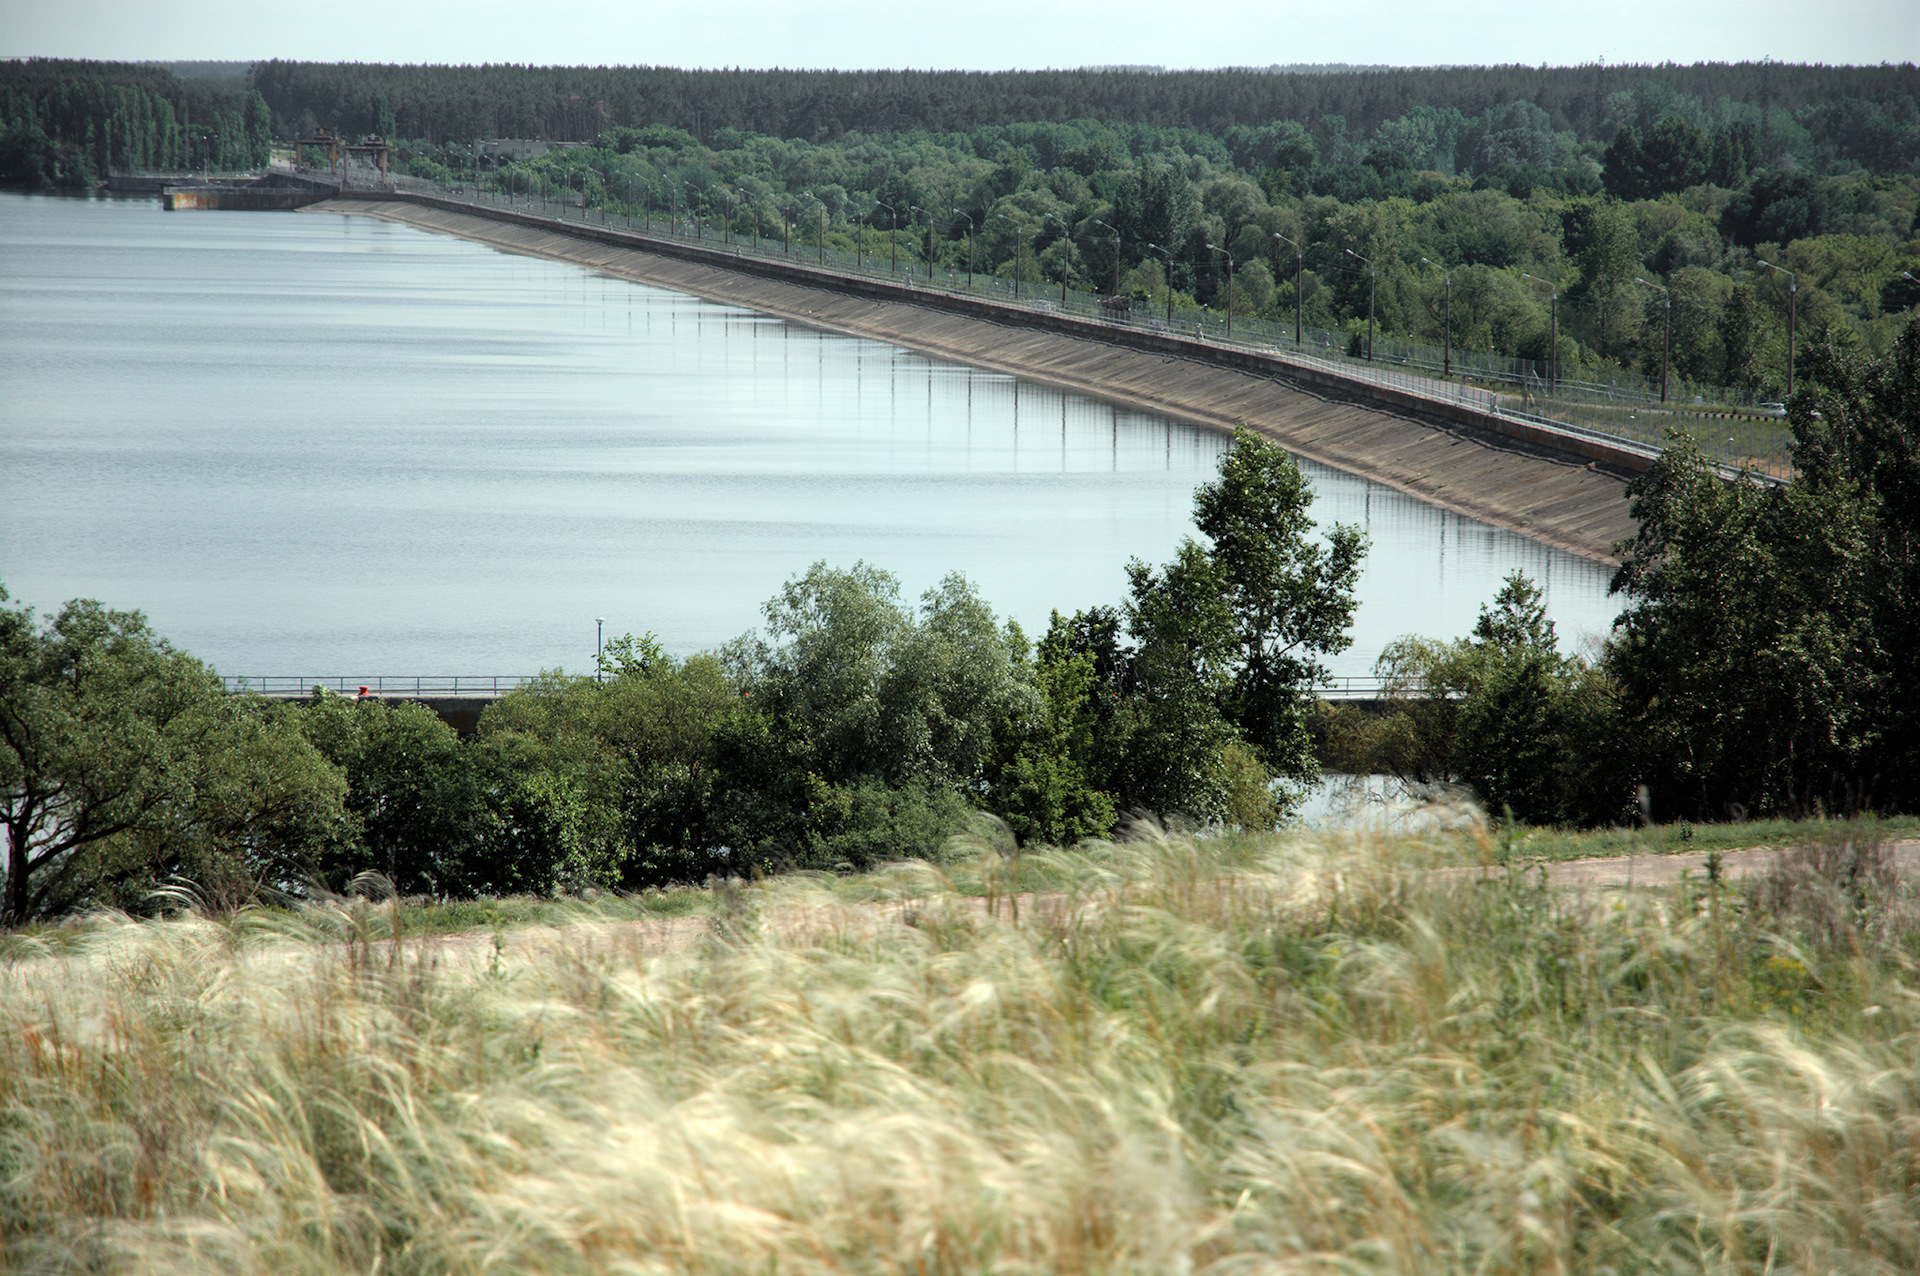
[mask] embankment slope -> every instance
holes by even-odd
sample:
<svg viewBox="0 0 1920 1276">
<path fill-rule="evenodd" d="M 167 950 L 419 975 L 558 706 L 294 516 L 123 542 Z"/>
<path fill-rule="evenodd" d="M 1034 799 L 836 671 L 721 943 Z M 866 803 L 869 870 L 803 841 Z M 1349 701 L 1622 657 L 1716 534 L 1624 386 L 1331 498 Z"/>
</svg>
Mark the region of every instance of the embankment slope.
<svg viewBox="0 0 1920 1276">
<path fill-rule="evenodd" d="M 1612 546 L 1633 533 L 1625 492 L 1627 473 L 1366 399 L 1331 393 L 1193 358 L 1141 350 L 934 306 L 870 298 L 823 287 L 604 243 L 566 233 L 402 201 L 323 202 L 306 210 L 372 216 L 486 244 L 503 251 L 571 262 L 597 271 L 841 333 L 877 339 L 959 363 L 1013 374 L 1118 404 L 1221 430 L 1244 424 L 1291 451 L 1592 560 L 1615 562 Z"/>
</svg>

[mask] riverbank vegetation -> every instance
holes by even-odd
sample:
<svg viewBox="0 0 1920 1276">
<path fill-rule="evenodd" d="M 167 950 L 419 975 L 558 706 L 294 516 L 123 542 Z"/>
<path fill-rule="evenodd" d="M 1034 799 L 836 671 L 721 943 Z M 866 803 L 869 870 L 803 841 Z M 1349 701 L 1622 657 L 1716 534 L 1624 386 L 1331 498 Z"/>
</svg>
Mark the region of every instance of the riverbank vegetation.
<svg viewBox="0 0 1920 1276">
<path fill-rule="evenodd" d="M 1673 394 L 1722 404 L 1785 401 L 1790 323 L 1803 337 L 1838 328 L 1883 353 L 1920 295 L 1920 85 L 1912 67 L 1713 66 L 1186 72 L 1098 71 L 993 74 L 679 71 L 653 68 L 399 67 L 259 63 L 244 97 L 230 83 L 178 80 L 157 69 L 33 60 L 0 68 L 0 182 L 81 186 L 117 167 L 180 159 L 179 117 L 221 122 L 194 155 L 257 153 L 265 119 L 276 137 L 376 132 L 395 141 L 400 172 L 587 205 L 635 217 L 696 218 L 718 232 L 817 243 L 846 252 L 1125 294 L 1156 307 L 1173 301 L 1312 326 L 1351 344 L 1374 325 L 1381 336 L 1523 359 L 1599 384 L 1657 385 L 1665 367 Z M 500 137 L 537 141 L 529 158 L 480 145 Z M 123 84 L 173 113 L 120 104 Z M 228 94 L 218 110 L 185 104 L 190 92 Z"/>
<path fill-rule="evenodd" d="M 0 1265 L 27 1271 L 394 1272 L 1240 1271 L 1898 1273 L 1920 1266 L 1916 960 L 1920 904 L 1877 846 L 1839 825 L 1761 878 L 1594 897 L 1549 890 L 1486 837 L 1136 836 L 1010 860 L 991 837 L 866 875 L 786 877 L 710 892 L 700 918 L 430 944 L 389 941 L 400 905 L 348 899 L 135 924 L 98 917 L 76 935 L 13 945 L 0 977 Z M 1042 895 L 987 894 L 1017 868 Z"/>
<path fill-rule="evenodd" d="M 1635 818 L 1710 820 L 1822 808 L 1914 811 L 1920 800 L 1920 437 L 1920 328 L 1909 324 L 1892 355 L 1875 360 L 1837 340 L 1815 348 L 1807 388 L 1791 404 L 1796 475 L 1786 483 L 1726 478 L 1681 439 L 1629 487 L 1638 528 L 1612 584 L 1626 603 L 1611 638 L 1591 659 L 1560 653 L 1531 581 L 1511 579 L 1468 639 L 1446 645 L 1412 638 L 1390 645 L 1378 665 L 1390 688 L 1385 714 L 1334 710 L 1323 759 L 1339 770 L 1397 775 L 1409 784 L 1466 783 L 1492 808 L 1529 823 L 1615 824 Z"/>
<path fill-rule="evenodd" d="M 78 601 L 41 624 L 25 609 L 0 610 L 0 807 L 10 842 L 3 916 L 11 925 L 98 905 L 133 907 L 168 879 L 188 879 L 205 898 L 237 904 L 259 892 L 296 894 L 378 872 L 401 893 L 461 897 L 662 884 L 803 869 L 861 870 L 890 859 L 934 856 L 974 809 L 997 813 L 1023 842 L 1065 845 L 1108 832 L 1135 810 L 1250 827 L 1271 827 L 1318 776 L 1308 731 L 1322 655 L 1345 649 L 1364 541 L 1353 528 L 1315 529 L 1305 515 L 1311 488 L 1287 453 L 1242 431 L 1194 502 L 1201 533 L 1162 568 L 1134 562 L 1121 604 L 1062 617 L 1034 644 L 956 573 L 911 606 L 883 569 L 813 565 L 764 607 L 765 627 L 714 652 L 674 658 L 650 635 L 615 640 L 594 676 L 549 675 L 504 697 L 462 741 L 422 705 L 321 695 L 297 705 L 227 694 L 215 673 L 150 633 L 141 617 Z"/>
<path fill-rule="evenodd" d="M 765 605 L 764 626 L 716 651 L 677 658 L 651 635 L 615 639 L 592 676 L 551 673 L 503 697 L 462 740 L 421 705 L 318 694 L 298 705 L 226 694 L 214 673 L 150 633 L 141 618 L 80 601 L 42 624 L 25 609 L 0 612 L 0 771 L 9 841 L 5 909 L 13 926 L 96 906 L 143 908 L 154 889 L 182 880 L 216 906 L 335 890 L 371 872 L 404 895 L 448 899 L 620 889 L 796 871 L 860 872 L 897 859 L 933 859 L 977 811 L 998 816 L 1018 847 L 1075 845 L 1143 813 L 1199 827 L 1265 829 L 1281 824 L 1322 769 L 1397 777 L 1416 793 L 1465 794 L 1500 820 L 1539 827 L 1610 827 L 1920 809 L 1920 504 L 1920 322 L 1879 359 L 1832 341 L 1818 349 L 1790 412 L 1798 469 L 1791 482 L 1720 475 L 1680 441 L 1632 486 L 1638 529 L 1615 580 L 1624 612 L 1601 651 L 1562 652 L 1531 580 L 1511 577 L 1467 639 L 1444 644 L 1410 635 L 1381 654 L 1386 698 L 1371 707 L 1320 705 L 1321 657 L 1345 649 L 1365 542 L 1354 528 L 1312 526 L 1307 483 L 1286 453 L 1242 430 L 1195 501 L 1196 538 L 1160 567 L 1135 562 L 1118 605 L 1061 616 L 1034 642 L 955 574 L 912 604 L 879 567 L 813 565 Z"/>
</svg>

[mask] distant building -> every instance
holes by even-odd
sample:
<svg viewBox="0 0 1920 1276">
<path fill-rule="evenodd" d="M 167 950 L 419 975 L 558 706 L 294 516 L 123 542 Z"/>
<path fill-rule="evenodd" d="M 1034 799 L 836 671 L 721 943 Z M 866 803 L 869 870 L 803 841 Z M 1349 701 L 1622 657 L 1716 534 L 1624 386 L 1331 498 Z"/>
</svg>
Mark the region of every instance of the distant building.
<svg viewBox="0 0 1920 1276">
<path fill-rule="evenodd" d="M 480 155 L 499 163 L 515 162 L 531 159 L 546 154 L 551 145 L 543 139 L 483 139 L 477 143 Z"/>
</svg>

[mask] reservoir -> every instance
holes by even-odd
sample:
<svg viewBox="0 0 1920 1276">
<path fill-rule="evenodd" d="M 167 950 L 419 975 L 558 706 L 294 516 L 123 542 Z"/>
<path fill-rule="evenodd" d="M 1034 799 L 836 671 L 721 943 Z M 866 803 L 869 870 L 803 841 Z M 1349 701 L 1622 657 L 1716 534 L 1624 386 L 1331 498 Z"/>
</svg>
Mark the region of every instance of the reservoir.
<svg viewBox="0 0 1920 1276">
<path fill-rule="evenodd" d="M 757 624 L 760 604 L 812 562 L 869 562 L 895 573 L 910 600 L 955 570 L 1035 637 L 1050 613 L 1121 601 L 1129 558 L 1163 563 L 1191 528 L 1191 493 L 1212 476 L 1225 436 L 901 350 L 360 216 L 162 211 L 154 200 L 0 196 L 0 584 L 44 612 L 80 595 L 146 612 L 157 632 L 229 675 L 348 677 L 589 671 L 597 633 L 654 632 L 677 654 L 713 648 Z M 1367 675 L 1383 644 L 1405 633 L 1461 637 L 1513 568 L 1537 578 L 1569 650 L 1604 633 L 1618 607 L 1605 593 L 1610 570 L 1328 468 L 1303 462 L 1316 487 L 1315 521 L 1359 524 L 1372 540 L 1351 649 L 1328 662 L 1338 675 Z"/>
</svg>

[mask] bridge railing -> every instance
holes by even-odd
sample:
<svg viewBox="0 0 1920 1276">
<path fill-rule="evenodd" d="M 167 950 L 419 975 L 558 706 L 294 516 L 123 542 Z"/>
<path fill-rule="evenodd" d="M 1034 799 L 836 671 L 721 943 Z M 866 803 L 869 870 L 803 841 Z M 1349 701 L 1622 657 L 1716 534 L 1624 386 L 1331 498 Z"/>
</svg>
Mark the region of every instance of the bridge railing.
<svg viewBox="0 0 1920 1276">
<path fill-rule="evenodd" d="M 222 678 L 228 692 L 250 692 L 277 697 L 310 696 L 317 688 L 344 695 L 357 695 L 363 687 L 371 694 L 387 696 L 499 696 L 535 681 L 534 675 L 309 676 L 303 675 L 227 676 Z M 1419 695 L 1420 688 L 1399 686 L 1376 676 L 1333 677 L 1313 688 L 1316 695 L 1325 699 L 1379 699 L 1396 690 Z"/>
<path fill-rule="evenodd" d="M 358 695 L 363 688 L 371 694 L 389 696 L 498 696 L 533 681 L 534 675 L 338 676 L 277 675 L 273 676 L 224 676 L 227 691 L 238 693 L 251 692 L 281 698 L 308 695 L 319 689 L 346 695 Z"/>
<path fill-rule="evenodd" d="M 1407 690 L 1377 676 L 1332 677 L 1315 688 L 1315 694 L 1318 698 L 1327 700 L 1378 699 L 1385 697 L 1391 690 Z"/>
</svg>

